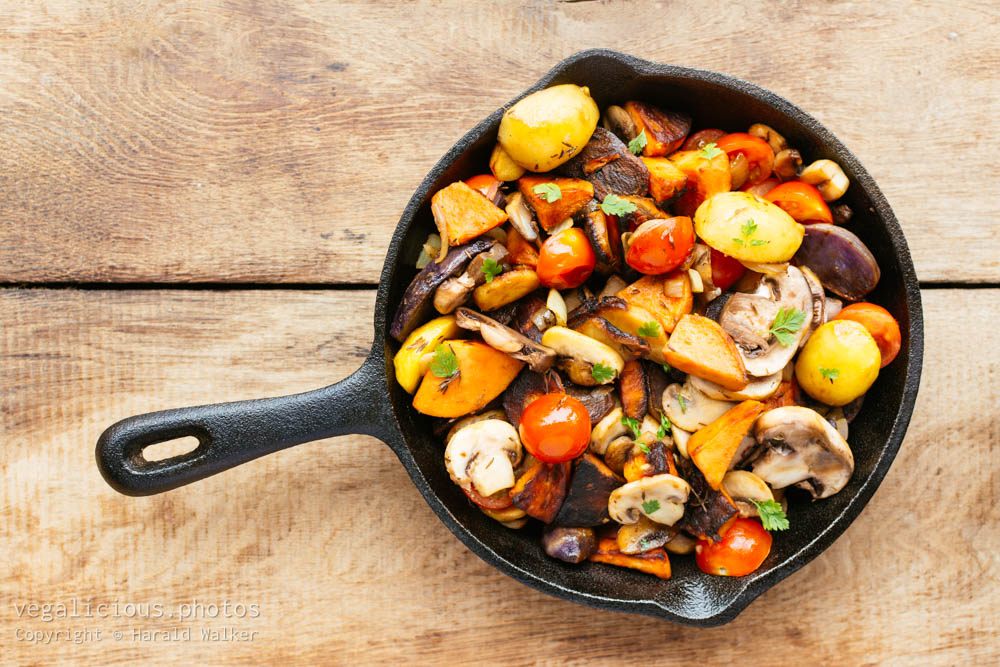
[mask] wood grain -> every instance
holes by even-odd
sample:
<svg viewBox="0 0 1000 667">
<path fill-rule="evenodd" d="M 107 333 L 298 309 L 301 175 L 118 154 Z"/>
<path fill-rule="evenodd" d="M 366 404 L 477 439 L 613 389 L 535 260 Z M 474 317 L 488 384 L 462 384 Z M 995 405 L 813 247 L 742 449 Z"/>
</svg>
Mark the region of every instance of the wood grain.
<svg viewBox="0 0 1000 667">
<path fill-rule="evenodd" d="M 813 113 L 854 150 L 885 190 L 906 232 L 922 280 L 998 282 L 1000 274 L 993 194 L 1000 190 L 991 139 L 1000 110 L 1000 57 L 994 44 L 1000 22 L 996 2 L 692 2 L 438 2 L 434 3 L 211 0 L 112 0 L 102 3 L 63 0 L 56 2 L 5 3 L 0 9 L 0 212 L 0 282 L 93 281 L 201 281 L 371 283 L 377 280 L 390 233 L 413 189 L 441 154 L 474 123 L 530 84 L 561 58 L 588 47 L 608 46 L 651 59 L 720 70 L 767 86 Z"/>
<path fill-rule="evenodd" d="M 337 380 L 358 366 L 369 344 L 373 293 L 366 291 L 100 291 L 0 290 L 0 361 L 3 365 L 0 551 L 8 557 L 0 575 L 0 650 L 5 664 L 374 664 L 603 664 L 654 661 L 659 664 L 994 664 L 1000 657 L 1000 481 L 995 463 L 1000 447 L 995 408 L 1000 398 L 1000 336 L 995 325 L 1000 290 L 932 290 L 924 293 L 928 342 L 922 388 L 910 430 L 895 464 L 865 512 L 828 551 L 760 599 L 727 627 L 701 631 L 634 616 L 598 611 L 550 598 L 504 577 L 467 551 L 434 516 L 388 449 L 369 437 L 350 437 L 298 446 L 178 491 L 141 499 L 118 496 L 102 482 L 93 463 L 93 444 L 104 426 L 128 414 L 167 407 L 304 390 Z M 183 623 L 168 619 L 58 619 L 48 623 L 16 613 L 16 604 L 72 600 L 156 604 L 257 604 L 258 619 L 194 619 L 192 641 L 113 641 L 112 630 L 169 629 Z M 60 630 L 86 627 L 103 629 L 102 641 L 31 643 L 13 638 L 15 630 Z M 200 642 L 198 629 L 227 626 L 259 633 L 251 642 Z M 955 313 L 962 313 L 962 331 L 955 329 Z"/>
</svg>

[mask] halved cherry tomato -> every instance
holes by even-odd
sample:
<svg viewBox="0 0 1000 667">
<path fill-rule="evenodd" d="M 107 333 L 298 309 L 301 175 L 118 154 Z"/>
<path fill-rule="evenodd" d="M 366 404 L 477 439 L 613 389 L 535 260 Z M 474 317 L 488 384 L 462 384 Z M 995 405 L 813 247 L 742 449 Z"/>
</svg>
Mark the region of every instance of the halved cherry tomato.
<svg viewBox="0 0 1000 667">
<path fill-rule="evenodd" d="M 749 175 L 746 183 L 756 184 L 768 178 L 771 174 L 773 169 L 774 153 L 769 144 L 761 138 L 745 133 L 731 133 L 719 138 L 716 142 L 717 146 L 732 158 L 737 153 L 742 153 L 749 163 Z"/>
<path fill-rule="evenodd" d="M 818 190 L 812 185 L 799 181 L 789 181 L 776 186 L 762 197 L 766 200 L 772 202 L 784 210 L 797 221 L 804 224 L 813 223 L 820 223 L 833 224 L 833 219 L 831 211 Z"/>
<path fill-rule="evenodd" d="M 699 150 L 709 143 L 713 143 L 726 134 L 723 130 L 717 129 L 703 129 L 689 136 L 682 146 L 681 150 L 687 151 L 694 150 Z"/>
<path fill-rule="evenodd" d="M 586 281 L 593 271 L 596 261 L 595 253 L 583 231 L 577 228 L 569 228 L 547 239 L 541 247 L 536 269 L 539 279 L 543 285 L 561 290 L 577 287 Z"/>
<path fill-rule="evenodd" d="M 496 177 L 491 174 L 479 174 L 466 180 L 465 183 L 485 196 L 492 201 L 495 197 L 502 183 Z"/>
<path fill-rule="evenodd" d="M 888 365 L 897 355 L 901 346 L 901 333 L 898 323 L 890 313 L 884 308 L 875 304 L 864 302 L 849 305 L 842 309 L 834 318 L 854 321 L 862 324 L 875 340 L 881 354 L 881 367 Z"/>
<path fill-rule="evenodd" d="M 638 227 L 633 234 L 625 257 L 627 264 L 641 273 L 652 275 L 658 275 L 671 271 L 684 262 L 692 250 L 694 243 L 694 232 L 691 218 L 684 216 L 679 216 L 666 219 L 647 220 Z"/>
<path fill-rule="evenodd" d="M 712 281 L 714 285 L 720 289 L 725 290 L 742 277 L 746 270 L 745 266 L 737 260 L 722 253 L 711 247 L 711 259 Z"/>
<path fill-rule="evenodd" d="M 756 184 L 747 183 L 739 189 L 742 191 L 751 193 L 758 196 L 763 197 L 781 183 L 775 178 L 768 178 Z"/>
<path fill-rule="evenodd" d="M 538 460 L 549 463 L 557 463 L 574 459 L 586 450 L 590 440 L 591 426 L 589 415 L 587 410 L 581 401 L 564 393 L 549 393 L 541 396 L 529 403 L 522 414 L 519 431 L 523 446 Z"/>
<path fill-rule="evenodd" d="M 460 485 L 460 487 L 472 503 L 489 510 L 501 510 L 511 506 L 514 503 L 507 488 L 490 496 L 484 496 L 475 489 L 471 482 Z"/>
<path fill-rule="evenodd" d="M 697 565 L 703 571 L 710 574 L 726 576 L 743 576 L 751 573 L 757 569 L 769 554 L 772 542 L 772 536 L 755 520 L 738 517 L 724 534 L 721 541 L 699 540 L 695 548 Z"/>
</svg>

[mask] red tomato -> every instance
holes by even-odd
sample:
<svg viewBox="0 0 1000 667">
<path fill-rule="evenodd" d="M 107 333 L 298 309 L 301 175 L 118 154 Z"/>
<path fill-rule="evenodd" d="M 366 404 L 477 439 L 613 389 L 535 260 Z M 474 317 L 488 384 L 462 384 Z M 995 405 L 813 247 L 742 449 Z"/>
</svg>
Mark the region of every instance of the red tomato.
<svg viewBox="0 0 1000 667">
<path fill-rule="evenodd" d="M 731 159 L 735 153 L 743 153 L 750 165 L 747 183 L 756 184 L 768 178 L 771 174 L 773 169 L 774 153 L 769 144 L 761 138 L 745 133 L 732 133 L 719 138 L 716 143 L 719 148 L 727 153 Z"/>
<path fill-rule="evenodd" d="M 732 524 L 719 543 L 708 540 L 699 540 L 695 548 L 697 566 L 706 573 L 725 576 L 743 576 L 751 573 L 757 569 L 769 554 L 773 538 L 758 522 L 751 519 L 738 518 Z"/>
<path fill-rule="evenodd" d="M 689 136 L 682 146 L 682 150 L 686 151 L 695 150 L 699 150 L 709 143 L 713 143 L 726 134 L 723 130 L 717 129 L 703 129 Z"/>
<path fill-rule="evenodd" d="M 581 401 L 563 393 L 549 393 L 541 396 L 528 404 L 522 414 L 519 431 L 523 446 L 537 459 L 544 462 L 553 463 L 568 461 L 575 458 L 586 450 L 590 440 L 591 428 L 589 413 Z"/>
<path fill-rule="evenodd" d="M 876 341 L 881 354 L 881 367 L 888 365 L 897 355 L 901 346 L 901 333 L 898 323 L 890 313 L 884 308 L 875 304 L 864 302 L 849 305 L 843 308 L 833 319 L 853 320 L 863 325 Z"/>
<path fill-rule="evenodd" d="M 678 216 L 673 218 L 648 220 L 640 225 L 633 234 L 625 258 L 628 265 L 644 274 L 657 275 L 671 271 L 684 262 L 692 250 L 694 243 L 694 231 L 691 219 L 685 216 Z"/>
<path fill-rule="evenodd" d="M 774 178 L 768 178 L 756 184 L 747 183 L 739 189 L 742 191 L 751 193 L 758 196 L 763 197 L 773 189 L 779 185 L 781 182 Z"/>
<path fill-rule="evenodd" d="M 465 183 L 485 196 L 492 201 L 495 197 L 502 183 L 496 177 L 491 174 L 479 174 L 466 180 Z"/>
<path fill-rule="evenodd" d="M 739 261 L 711 248 L 711 259 L 712 281 L 715 286 L 723 290 L 727 289 L 742 277 L 747 269 Z"/>
<path fill-rule="evenodd" d="M 583 231 L 577 228 L 569 228 L 547 239 L 541 247 L 536 271 L 542 284 L 559 290 L 577 287 L 586 281 L 593 271 L 596 260 L 595 253 Z"/>
<path fill-rule="evenodd" d="M 822 223 L 833 224 L 833 219 L 831 211 L 818 190 L 812 185 L 798 181 L 789 181 L 776 186 L 765 194 L 762 198 L 775 204 L 787 212 L 792 218 L 801 223 Z"/>
<path fill-rule="evenodd" d="M 460 485 L 460 487 L 469 499 L 475 504 L 485 509 L 492 510 L 501 510 L 506 508 L 512 506 L 513 502 L 508 489 L 502 490 L 491 496 L 483 496 L 475 489 L 471 482 Z"/>
</svg>

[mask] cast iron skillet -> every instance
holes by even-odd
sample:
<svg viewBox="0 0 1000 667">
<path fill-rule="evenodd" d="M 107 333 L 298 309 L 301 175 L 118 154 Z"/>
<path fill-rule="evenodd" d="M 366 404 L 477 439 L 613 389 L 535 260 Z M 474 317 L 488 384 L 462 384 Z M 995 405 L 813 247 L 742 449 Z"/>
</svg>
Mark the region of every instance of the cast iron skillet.
<svg viewBox="0 0 1000 667">
<path fill-rule="evenodd" d="M 856 212 L 849 226 L 875 254 L 883 275 L 870 300 L 886 306 L 901 324 L 903 338 L 900 356 L 881 372 L 851 430 L 850 442 L 856 459 L 855 473 L 844 491 L 824 501 L 794 504 L 790 511 L 792 529 L 777 535 L 770 556 L 760 570 L 742 579 L 702 575 L 690 557 L 673 558 L 674 577 L 667 582 L 627 569 L 589 563 L 571 566 L 544 556 L 536 530 L 506 530 L 474 508 L 444 470 L 441 443 L 431 435 L 428 420 L 410 407 L 410 396 L 395 383 L 390 360 L 395 348 L 387 329 L 404 290 L 416 272 L 414 266 L 422 243 L 433 227 L 428 200 L 437 189 L 485 169 L 503 109 L 499 109 L 472 129 L 440 160 L 421 183 L 403 213 L 389 247 L 378 290 L 375 311 L 375 340 L 370 355 L 356 373 L 330 387 L 291 396 L 179 409 L 132 417 L 110 427 L 100 438 L 96 452 L 98 467 L 109 485 L 127 495 L 146 495 L 167 491 L 292 445 L 337 435 L 356 433 L 372 435 L 391 447 L 432 509 L 456 536 L 481 558 L 524 584 L 565 599 L 607 609 L 638 613 L 696 626 L 726 624 L 759 595 L 813 559 L 848 527 L 880 484 L 898 450 L 911 415 L 919 382 L 923 344 L 922 312 L 918 284 L 904 237 L 887 201 L 857 159 L 816 120 L 782 98 L 750 83 L 713 72 L 650 62 L 606 49 L 581 52 L 558 64 L 524 94 L 555 84 L 570 82 L 587 86 L 600 106 L 636 98 L 692 113 L 696 126 L 740 130 L 755 122 L 770 124 L 808 159 L 831 158 L 841 165 L 852 182 L 844 201 Z M 142 450 L 150 444 L 192 435 L 201 443 L 190 453 L 154 463 L 143 460 Z"/>
</svg>

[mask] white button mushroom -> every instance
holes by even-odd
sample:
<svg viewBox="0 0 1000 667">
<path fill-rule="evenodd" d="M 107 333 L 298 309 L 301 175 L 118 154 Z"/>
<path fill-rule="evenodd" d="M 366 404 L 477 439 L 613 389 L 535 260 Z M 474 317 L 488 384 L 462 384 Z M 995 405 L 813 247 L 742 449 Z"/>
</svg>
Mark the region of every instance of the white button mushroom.
<svg viewBox="0 0 1000 667">
<path fill-rule="evenodd" d="M 489 419 L 472 423 L 457 431 L 448 442 L 445 452 L 445 465 L 453 481 L 460 486 L 472 484 L 477 492 L 485 497 L 515 486 L 514 466 L 521 460 L 522 448 L 516 429 L 508 422 L 495 419 Z"/>
<path fill-rule="evenodd" d="M 662 396 L 662 405 L 671 423 L 686 431 L 693 432 L 703 428 L 720 417 L 733 407 L 733 403 L 714 399 L 707 396 L 691 384 L 690 377 L 684 386 L 675 383 L 667 387 Z"/>
<path fill-rule="evenodd" d="M 557 365 L 566 371 L 574 383 L 586 386 L 593 386 L 613 382 L 620 374 L 624 367 L 624 360 L 620 354 L 607 345 L 574 330 L 559 326 L 553 326 L 544 332 L 541 344 L 554 350 L 559 357 Z M 593 369 L 599 365 L 608 370 L 607 375 L 595 379 Z"/>
<path fill-rule="evenodd" d="M 636 523 L 642 515 L 662 525 L 672 525 L 681 518 L 684 512 L 684 504 L 687 500 L 690 488 L 685 480 L 666 473 L 639 479 L 621 486 L 610 494 L 608 505 L 608 513 L 613 520 L 623 525 Z"/>
<path fill-rule="evenodd" d="M 816 187 L 826 202 L 837 200 L 844 195 L 849 186 L 850 181 L 837 163 L 827 159 L 822 159 L 814 162 L 801 170 L 798 176 L 800 180 Z"/>
<path fill-rule="evenodd" d="M 623 411 L 619 404 L 593 427 L 589 449 L 596 454 L 604 456 L 611 442 L 617 438 L 631 433 L 628 427 L 622 423 Z"/>
</svg>

